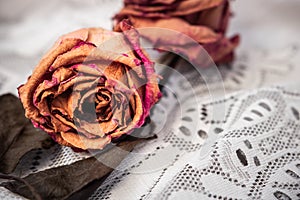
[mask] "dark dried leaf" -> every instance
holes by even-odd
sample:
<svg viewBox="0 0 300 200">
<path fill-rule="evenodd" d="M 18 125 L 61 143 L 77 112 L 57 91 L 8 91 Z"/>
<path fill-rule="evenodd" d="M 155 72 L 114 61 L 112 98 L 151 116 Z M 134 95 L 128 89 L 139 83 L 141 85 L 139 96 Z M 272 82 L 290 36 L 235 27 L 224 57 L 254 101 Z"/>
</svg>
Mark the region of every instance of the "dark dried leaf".
<svg viewBox="0 0 300 200">
<path fill-rule="evenodd" d="M 48 148 L 54 145 L 54 142 L 49 135 L 42 131 L 33 127 L 33 126 L 28 120 L 28 122 L 23 130 L 11 145 L 10 147 L 2 157 L 0 161 L 0 172 L 5 173 L 9 173 L 13 172 L 19 161 L 26 153 L 34 149 L 41 148 Z"/>
<path fill-rule="evenodd" d="M 110 173 L 124 158 L 134 147 L 137 144 L 144 139 L 132 139 L 121 142 L 117 145 L 111 148 L 107 148 L 108 150 L 104 151 L 96 156 L 97 158 L 93 157 L 73 163 L 73 164 L 50 169 L 33 174 L 29 175 L 23 179 L 32 185 L 41 196 L 44 199 L 64 199 L 68 197 L 74 193 L 82 188 L 89 183 L 97 179 L 100 179 Z M 2 183 L 2 187 L 3 186 L 15 193 L 17 193 L 27 198 L 32 199 L 34 198 L 31 192 L 26 185 L 22 182 L 13 181 L 13 182 Z M 119 151 L 121 147 L 123 150 Z M 98 161 L 101 160 L 102 162 Z"/>
<path fill-rule="evenodd" d="M 1 106 L 0 113 L 0 159 L 2 160 L 3 155 L 5 154 L 18 135 L 20 134 L 28 121 L 24 116 L 24 111 L 22 106 L 18 98 L 11 94 L 6 94 L 1 96 L 0 97 L 0 108 Z"/>
<path fill-rule="evenodd" d="M 0 172 L 5 173 L 10 173 L 14 170 L 22 156 L 28 152 L 34 149 L 39 148 L 45 148 L 45 146 L 53 145 L 52 139 L 44 132 L 33 127 L 31 123 L 24 115 L 24 110 L 22 104 L 18 98 L 11 94 L 6 94 L 1 96 L 0 97 L 0 157 Z"/>
</svg>

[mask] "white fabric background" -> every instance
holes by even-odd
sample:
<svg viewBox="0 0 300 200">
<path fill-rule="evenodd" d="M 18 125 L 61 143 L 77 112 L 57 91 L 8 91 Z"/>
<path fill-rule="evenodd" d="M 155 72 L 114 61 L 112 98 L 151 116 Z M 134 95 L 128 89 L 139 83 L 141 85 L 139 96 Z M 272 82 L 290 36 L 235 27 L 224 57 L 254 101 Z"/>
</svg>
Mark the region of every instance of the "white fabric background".
<svg viewBox="0 0 300 200">
<path fill-rule="evenodd" d="M 91 199 L 121 199 L 180 199 L 184 198 L 203 199 L 277 199 L 283 198 L 300 199 L 299 183 L 300 169 L 299 148 L 300 136 L 299 131 L 300 93 L 299 66 L 300 56 L 299 32 L 300 4 L 298 0 L 232 1 L 234 14 L 228 35 L 239 32 L 243 40 L 237 51 L 237 58 L 231 69 L 224 67 L 220 69 L 224 83 L 213 81 L 208 87 L 198 82 L 198 74 L 193 71 L 185 73 L 186 78 L 190 81 L 196 94 L 195 99 L 188 86 L 179 74 L 172 74 L 167 84 L 172 91 L 165 89 L 165 96 L 153 110 L 152 120 L 156 127 L 153 132 L 158 134 L 158 139 L 139 146 L 130 154 L 95 193 L 91 195 Z M 25 81 L 41 57 L 60 35 L 84 27 L 99 26 L 110 29 L 112 25 L 110 18 L 123 6 L 121 0 L 68 0 L 62 1 L 13 0 L 0 2 L 0 94 L 10 92 L 17 94 L 16 87 Z M 56 146 L 48 151 L 37 150 L 26 156 L 18 167 L 15 173 L 24 175 L 52 167 L 71 163 L 89 156 L 88 154 L 78 154 L 65 147 Z M 1 187 L 1 198 L 10 199 L 14 196 Z M 239 156 L 247 159 L 247 165 L 241 162 Z M 176 100 L 174 92 L 180 101 L 180 105 L 175 104 Z M 186 63 L 179 63 L 177 67 L 186 67 Z M 202 73 L 212 76 L 209 70 Z M 41 155 L 42 159 L 35 159 L 36 155 Z M 33 166 L 34 160 L 39 164 Z M 222 95 L 225 88 L 226 96 Z"/>
</svg>

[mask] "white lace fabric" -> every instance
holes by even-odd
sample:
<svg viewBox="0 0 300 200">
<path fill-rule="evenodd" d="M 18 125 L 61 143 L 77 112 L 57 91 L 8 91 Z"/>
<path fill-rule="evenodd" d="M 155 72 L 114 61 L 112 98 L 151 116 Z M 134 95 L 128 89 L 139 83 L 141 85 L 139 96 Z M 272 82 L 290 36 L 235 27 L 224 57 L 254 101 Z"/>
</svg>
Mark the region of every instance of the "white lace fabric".
<svg viewBox="0 0 300 200">
<path fill-rule="evenodd" d="M 300 126 L 299 120 L 300 92 L 287 87 L 268 87 L 259 89 L 236 92 L 218 99 L 198 102 L 187 101 L 180 105 L 182 112 L 178 112 L 178 107 L 174 104 L 167 114 L 171 119 L 158 134 L 158 138 L 154 141 L 135 149 L 122 163 L 119 171 L 114 171 L 101 187 L 89 199 L 118 199 L 118 195 L 125 194 L 126 199 L 255 199 L 298 199 L 300 194 L 299 179 L 300 166 L 299 159 L 300 154 L 299 150 L 300 138 L 299 130 Z M 172 92 L 164 97 L 160 104 L 165 106 L 172 101 Z M 174 88 L 179 89 L 182 85 L 170 85 Z M 180 81 L 174 81 L 173 84 L 180 83 Z M 213 112 L 215 108 L 219 112 Z M 187 91 L 182 88 L 181 92 Z M 158 117 L 157 121 L 161 121 Z"/>
</svg>

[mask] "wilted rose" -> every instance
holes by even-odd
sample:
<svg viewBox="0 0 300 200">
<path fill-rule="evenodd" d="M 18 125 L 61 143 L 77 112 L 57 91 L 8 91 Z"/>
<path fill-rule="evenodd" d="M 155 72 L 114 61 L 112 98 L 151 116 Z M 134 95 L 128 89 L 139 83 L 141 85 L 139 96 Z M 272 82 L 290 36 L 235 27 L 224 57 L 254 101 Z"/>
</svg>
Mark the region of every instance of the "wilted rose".
<svg viewBox="0 0 300 200">
<path fill-rule="evenodd" d="M 113 139 L 129 133 L 135 128 L 142 126 L 151 108 L 159 99 L 161 95 L 158 87 L 157 76 L 154 71 L 153 65 L 139 45 L 138 32 L 125 22 L 122 25 L 123 34 L 98 28 L 85 28 L 62 36 L 36 67 L 27 82 L 18 88 L 21 101 L 25 109 L 25 116 L 31 119 L 34 125 L 46 131 L 54 140 L 63 145 L 84 149 L 101 149 Z M 125 48 L 129 52 L 122 52 Z"/>
<path fill-rule="evenodd" d="M 231 62 L 234 56 L 233 52 L 239 43 L 239 38 L 238 34 L 228 39 L 225 34 L 230 16 L 229 1 L 227 0 L 142 0 L 124 0 L 124 8 L 114 17 L 115 21 L 115 30 L 118 30 L 118 23 L 122 20 L 128 18 L 134 27 L 139 28 L 154 27 L 170 29 L 184 34 L 201 44 L 211 57 L 216 63 L 224 63 Z M 199 64 L 199 55 L 203 53 L 198 48 L 189 44 L 189 41 L 182 38 L 184 36 L 163 36 L 159 30 L 150 34 L 145 33 L 144 36 L 156 44 L 171 46 L 171 50 L 177 53 L 182 54 L 191 60 Z"/>
</svg>

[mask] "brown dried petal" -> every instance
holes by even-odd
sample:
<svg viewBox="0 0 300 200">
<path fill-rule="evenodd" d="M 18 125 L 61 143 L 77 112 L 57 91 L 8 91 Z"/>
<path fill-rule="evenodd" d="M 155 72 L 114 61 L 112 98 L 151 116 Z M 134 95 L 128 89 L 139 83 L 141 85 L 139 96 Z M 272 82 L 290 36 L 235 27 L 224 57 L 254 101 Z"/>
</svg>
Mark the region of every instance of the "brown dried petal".
<svg viewBox="0 0 300 200">
<path fill-rule="evenodd" d="M 140 19 L 134 18 L 130 18 L 133 23 L 137 27 L 151 27 L 164 28 L 174 30 L 179 32 L 178 34 L 174 33 L 175 34 L 170 36 L 167 31 L 163 36 L 164 31 L 158 32 L 154 32 L 150 30 L 148 34 L 147 31 L 143 32 L 143 36 L 149 39 L 154 43 L 159 42 L 172 45 L 172 44 L 181 45 L 186 45 L 186 40 L 182 34 L 184 34 L 192 38 L 196 41 L 200 43 L 209 43 L 217 41 L 220 37 L 220 35 L 216 34 L 214 31 L 207 27 L 203 26 L 196 26 L 188 24 L 187 22 L 179 18 L 175 18 L 155 20 L 147 19 L 146 18 Z"/>
<path fill-rule="evenodd" d="M 43 77 L 47 72 L 49 68 L 52 64 L 56 58 L 56 57 L 65 52 L 70 50 L 77 44 L 79 40 L 77 39 L 67 39 L 62 41 L 61 42 L 59 46 L 59 47 L 54 49 L 44 56 L 44 57 L 40 62 L 33 72 L 31 78 L 28 79 L 27 83 L 19 87 L 19 93 L 21 101 L 25 110 L 25 114 L 27 118 L 30 118 L 38 122 L 43 122 L 39 116 L 39 112 L 35 106 L 33 104 L 33 95 L 38 85 L 43 81 Z"/>
<path fill-rule="evenodd" d="M 171 13 L 171 16 L 181 16 L 188 15 L 193 13 L 198 12 L 212 8 L 216 7 L 220 5 L 225 1 L 223 0 L 197 0 L 199 1 L 191 0 L 184 0 L 186 1 L 181 1 L 181 2 L 178 6 L 175 11 Z"/>
<path fill-rule="evenodd" d="M 72 146 L 86 150 L 87 149 L 101 149 L 109 143 L 111 142 L 111 136 L 106 136 L 94 139 L 90 139 L 82 135 L 71 132 L 61 132 L 61 135 L 64 140 L 71 144 L 72 144 Z"/>
</svg>

